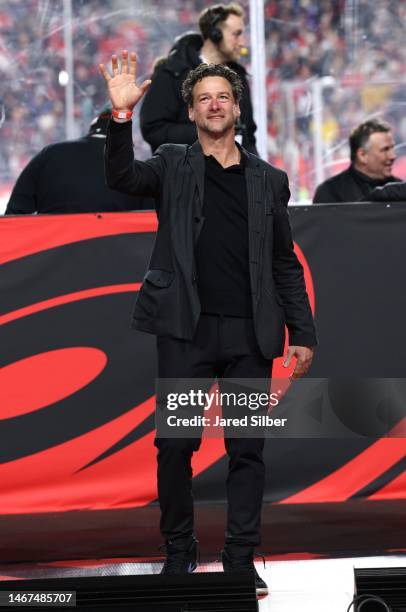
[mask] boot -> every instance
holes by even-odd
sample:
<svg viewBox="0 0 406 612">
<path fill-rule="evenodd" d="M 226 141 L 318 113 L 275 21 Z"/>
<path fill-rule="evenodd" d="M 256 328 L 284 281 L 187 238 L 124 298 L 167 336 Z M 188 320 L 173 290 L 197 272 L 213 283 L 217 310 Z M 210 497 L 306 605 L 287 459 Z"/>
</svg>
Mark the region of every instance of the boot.
<svg viewBox="0 0 406 612">
<path fill-rule="evenodd" d="M 223 568 L 225 573 L 253 573 L 255 580 L 256 595 L 268 595 L 268 588 L 266 583 L 258 574 L 253 561 L 254 554 L 252 547 L 236 547 L 235 549 L 226 547 L 221 553 Z"/>
<path fill-rule="evenodd" d="M 198 548 L 198 542 L 193 535 L 186 538 L 178 538 L 174 540 L 167 540 L 165 545 L 167 557 L 160 573 L 164 575 L 178 575 L 191 573 L 197 568 Z"/>
</svg>

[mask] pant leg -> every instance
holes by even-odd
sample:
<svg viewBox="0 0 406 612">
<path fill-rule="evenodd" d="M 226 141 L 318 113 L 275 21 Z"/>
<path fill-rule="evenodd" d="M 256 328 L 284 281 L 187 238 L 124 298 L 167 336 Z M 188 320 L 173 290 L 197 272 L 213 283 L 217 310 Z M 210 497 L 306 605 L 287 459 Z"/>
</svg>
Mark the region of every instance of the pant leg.
<svg viewBox="0 0 406 612">
<path fill-rule="evenodd" d="M 261 514 L 265 477 L 265 467 L 263 459 L 264 438 L 229 438 L 225 437 L 225 445 L 229 460 L 228 475 L 226 485 L 228 506 L 227 511 L 226 544 L 233 543 L 254 546 L 260 544 Z"/>
<path fill-rule="evenodd" d="M 157 437 L 154 444 L 158 449 L 158 470 L 157 474 L 158 482 L 158 494 L 161 512 L 160 530 L 164 538 L 168 540 L 190 536 L 194 529 L 194 522 L 191 461 L 193 453 L 199 449 L 201 438 L 162 438 Z M 160 396 L 159 379 L 214 379 L 214 370 L 212 365 L 217 343 L 218 317 L 202 316 L 199 322 L 194 340 L 190 342 L 167 337 L 161 337 L 157 339 L 158 362 L 158 388 L 157 395 Z"/>
<path fill-rule="evenodd" d="M 263 459 L 264 437 L 229 437 L 225 430 L 225 445 L 229 460 L 229 466 L 226 486 L 228 503 L 226 535 L 226 545 L 240 545 L 254 547 L 260 543 L 261 513 L 265 479 L 265 467 Z M 222 375 L 222 388 L 227 388 L 227 379 L 261 379 L 260 390 L 269 393 L 272 366 L 272 360 L 265 359 L 261 354 L 255 338 L 252 319 L 225 319 L 221 341 L 225 359 L 225 365 Z"/>
<path fill-rule="evenodd" d="M 161 512 L 160 529 L 165 540 L 172 540 L 192 535 L 194 530 L 194 520 L 191 459 L 194 451 L 198 450 L 200 443 L 200 439 L 183 439 L 157 438 L 155 444 L 158 449 L 158 469 L 157 473 L 158 485 L 158 495 Z"/>
</svg>

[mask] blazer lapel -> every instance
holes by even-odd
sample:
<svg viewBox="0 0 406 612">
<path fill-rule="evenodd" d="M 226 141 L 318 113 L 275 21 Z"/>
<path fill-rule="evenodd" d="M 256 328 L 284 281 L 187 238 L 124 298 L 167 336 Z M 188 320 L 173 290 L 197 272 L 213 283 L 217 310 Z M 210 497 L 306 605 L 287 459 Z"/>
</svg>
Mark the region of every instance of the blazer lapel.
<svg viewBox="0 0 406 612">
<path fill-rule="evenodd" d="M 189 149 L 188 161 L 191 167 L 195 177 L 197 185 L 199 198 L 199 209 L 195 211 L 198 215 L 202 216 L 204 197 L 204 187 L 205 165 L 204 158 L 201 146 L 198 140 Z"/>
<path fill-rule="evenodd" d="M 188 162 L 192 169 L 196 181 L 198 193 L 198 197 L 194 199 L 193 224 L 193 241 L 196 246 L 204 221 L 203 211 L 204 195 L 205 162 L 201 146 L 198 140 L 189 148 Z"/>
<path fill-rule="evenodd" d="M 248 158 L 245 173 L 247 186 L 248 206 L 248 226 L 249 248 L 249 264 L 251 285 L 251 289 L 255 303 L 258 297 L 258 285 L 260 273 L 261 254 L 265 228 L 264 187 L 264 171 L 252 159 Z"/>
</svg>

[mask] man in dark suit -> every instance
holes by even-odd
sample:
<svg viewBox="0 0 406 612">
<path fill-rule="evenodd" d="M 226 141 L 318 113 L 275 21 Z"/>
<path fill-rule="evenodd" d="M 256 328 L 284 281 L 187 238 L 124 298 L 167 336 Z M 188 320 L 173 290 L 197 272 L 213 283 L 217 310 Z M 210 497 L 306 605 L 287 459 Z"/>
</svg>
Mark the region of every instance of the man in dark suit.
<svg viewBox="0 0 406 612">
<path fill-rule="evenodd" d="M 81 138 L 69 141 L 55 143 L 47 146 L 34 156 L 19 176 L 13 189 L 5 214 L 15 215 L 26 214 L 53 214 L 125 211 L 139 209 L 150 209 L 155 206 L 152 200 L 131 197 L 107 187 L 104 176 L 104 151 L 107 127 L 110 121 L 111 109 L 106 107 L 91 123 L 88 134 Z"/>
<path fill-rule="evenodd" d="M 133 108 L 149 86 L 149 81 L 136 85 L 136 56 L 123 51 L 120 71 L 117 56 L 112 57 L 113 79 L 104 66 L 99 66 L 107 82 L 114 111 L 106 146 L 106 175 L 109 186 L 134 194 L 156 197 L 159 223 L 154 250 L 134 311 L 134 328 L 158 335 L 158 378 L 163 379 L 229 379 L 248 378 L 269 380 L 273 358 L 283 354 L 285 323 L 289 330 L 289 345 L 285 365 L 296 356 L 295 378 L 303 375 L 310 367 L 316 336 L 301 266 L 294 252 L 287 208 L 289 190 L 286 174 L 247 152 L 235 142 L 235 123 L 240 114 L 239 103 L 242 85 L 238 75 L 226 66 L 202 64 L 191 72 L 183 85 L 183 94 L 189 110 L 189 118 L 197 125 L 198 139 L 192 146 L 165 144 L 146 162 L 134 161 L 130 121 Z M 228 513 L 225 548 L 221 556 L 225 572 L 253 571 L 258 593 L 267 593 L 266 583 L 254 572 L 253 548 L 260 543 L 260 518 L 265 469 L 262 456 L 264 437 L 237 438 L 225 435 L 225 446 L 230 460 L 227 484 Z M 155 443 L 158 448 L 158 488 L 161 511 L 161 530 L 167 544 L 167 557 L 163 573 L 188 573 L 196 567 L 196 541 L 194 537 L 191 456 L 200 446 L 200 438 L 157 438 Z"/>
<path fill-rule="evenodd" d="M 351 156 L 351 164 L 346 170 L 326 180 L 317 187 L 313 201 L 315 203 L 331 203 L 354 202 L 362 200 L 368 200 L 368 195 L 377 187 L 383 186 L 387 183 L 400 180 L 392 175 L 392 167 L 396 157 L 395 152 L 395 145 L 390 125 L 379 119 L 371 119 L 357 126 L 351 133 L 349 140 Z"/>
</svg>

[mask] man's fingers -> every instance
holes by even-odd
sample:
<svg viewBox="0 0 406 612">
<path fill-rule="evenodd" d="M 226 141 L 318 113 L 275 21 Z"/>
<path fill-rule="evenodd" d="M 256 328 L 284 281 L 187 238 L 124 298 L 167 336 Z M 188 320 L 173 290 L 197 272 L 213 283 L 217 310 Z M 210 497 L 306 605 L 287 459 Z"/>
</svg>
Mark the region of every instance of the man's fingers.
<svg viewBox="0 0 406 612">
<path fill-rule="evenodd" d="M 127 74 L 128 72 L 128 51 L 126 50 L 122 50 L 121 69 L 122 74 Z"/>
<path fill-rule="evenodd" d="M 291 379 L 296 380 L 300 378 L 306 373 L 303 369 L 295 367 L 295 369 L 293 372 L 291 376 Z"/>
<path fill-rule="evenodd" d="M 112 65 L 112 72 L 113 76 L 117 76 L 119 72 L 118 69 L 118 60 L 117 55 L 112 55 L 111 61 Z"/>
<path fill-rule="evenodd" d="M 137 59 L 135 51 L 130 53 L 130 58 L 129 73 L 135 77 L 136 75 L 136 69 Z"/>
<path fill-rule="evenodd" d="M 300 378 L 306 374 L 310 368 L 312 362 L 313 356 L 313 351 L 310 347 L 295 346 L 291 345 L 293 346 L 289 346 L 286 359 L 285 358 L 284 366 L 287 367 L 291 360 L 292 356 L 296 356 L 297 359 L 294 370 L 290 378 L 294 380 Z"/>
<path fill-rule="evenodd" d="M 310 368 L 312 361 L 312 354 L 311 356 L 303 360 L 302 359 L 298 359 L 293 373 L 292 374 L 292 379 L 296 379 L 300 378 L 306 374 Z"/>
<path fill-rule="evenodd" d="M 133 107 L 145 93 L 151 84 L 151 80 L 147 79 L 138 87 L 136 84 L 136 71 L 137 57 L 135 52 L 130 53 L 125 49 L 121 51 L 120 59 L 116 54 L 111 55 L 112 76 L 103 64 L 99 64 L 99 69 L 108 84 L 110 92 L 114 91 L 114 96 L 115 100 L 120 99 L 125 99 L 127 104 Z"/>
<path fill-rule="evenodd" d="M 299 365 L 297 363 L 296 366 L 292 374 L 292 378 L 295 379 L 297 379 L 303 376 L 306 372 L 307 371 L 305 367 L 301 366 L 297 366 Z"/>
<path fill-rule="evenodd" d="M 99 70 L 100 72 L 107 82 L 112 79 L 108 71 L 104 65 L 105 64 L 99 64 Z"/>
<path fill-rule="evenodd" d="M 283 363 L 283 365 L 286 369 L 288 367 L 294 354 L 294 350 L 291 349 L 289 346 L 286 357 Z"/>
</svg>

